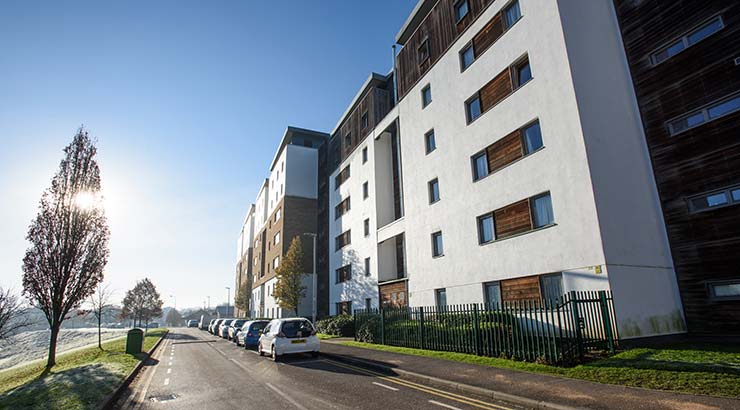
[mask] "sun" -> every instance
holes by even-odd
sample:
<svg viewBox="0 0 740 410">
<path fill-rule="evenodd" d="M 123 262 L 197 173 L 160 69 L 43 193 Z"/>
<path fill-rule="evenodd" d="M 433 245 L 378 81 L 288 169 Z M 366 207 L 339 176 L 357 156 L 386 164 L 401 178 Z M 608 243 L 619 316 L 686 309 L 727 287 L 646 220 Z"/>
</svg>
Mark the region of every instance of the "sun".
<svg viewBox="0 0 740 410">
<path fill-rule="evenodd" d="M 89 210 L 93 208 L 98 205 L 98 195 L 92 192 L 86 191 L 81 191 L 76 194 L 74 198 L 74 202 L 75 206 L 83 210 Z"/>
</svg>

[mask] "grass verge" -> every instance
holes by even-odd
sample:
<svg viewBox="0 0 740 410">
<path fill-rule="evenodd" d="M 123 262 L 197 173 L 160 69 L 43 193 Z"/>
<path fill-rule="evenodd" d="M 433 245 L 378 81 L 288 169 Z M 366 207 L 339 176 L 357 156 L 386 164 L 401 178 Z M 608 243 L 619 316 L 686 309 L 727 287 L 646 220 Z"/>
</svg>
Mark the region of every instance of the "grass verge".
<svg viewBox="0 0 740 410">
<path fill-rule="evenodd" d="M 735 398 L 740 398 L 740 346 L 708 345 L 701 346 L 689 343 L 679 343 L 658 349 L 652 348 L 637 348 L 625 351 L 608 358 L 593 361 L 570 368 L 557 367 L 540 364 L 464 354 L 380 345 L 349 341 L 341 343 L 350 346 L 359 347 L 494 367 L 560 376 L 603 383 L 696 394 Z"/>
<path fill-rule="evenodd" d="M 338 338 L 341 336 L 327 334 L 323 333 L 317 333 L 317 335 L 318 339 L 323 340 Z"/>
<path fill-rule="evenodd" d="M 99 350 L 96 346 L 57 355 L 57 365 L 49 371 L 45 373 L 45 361 L 15 368 L 0 372 L 0 408 L 45 409 L 85 409 L 94 408 L 109 394 L 113 392 L 138 362 L 146 357 L 146 353 L 135 355 L 125 353 L 126 338 L 122 338 L 102 343 L 103 351 Z M 149 330 L 144 342 L 144 351 L 148 351 L 165 334 L 166 329 Z"/>
</svg>

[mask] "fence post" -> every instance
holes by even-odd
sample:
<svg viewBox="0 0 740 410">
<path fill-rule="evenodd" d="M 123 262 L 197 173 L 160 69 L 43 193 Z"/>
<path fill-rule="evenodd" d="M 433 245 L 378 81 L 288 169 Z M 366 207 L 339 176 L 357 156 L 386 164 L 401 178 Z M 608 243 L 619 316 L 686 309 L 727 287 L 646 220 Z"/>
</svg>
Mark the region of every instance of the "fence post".
<svg viewBox="0 0 740 410">
<path fill-rule="evenodd" d="M 384 318 L 384 310 L 381 305 L 379 309 L 380 317 L 380 333 L 381 344 L 385 345 L 385 339 Z"/>
<path fill-rule="evenodd" d="M 580 324 L 580 316 L 579 312 L 577 292 L 575 291 L 570 291 L 570 297 L 572 305 L 571 311 L 573 324 L 576 337 L 577 351 L 578 351 L 579 359 L 583 359 L 583 352 L 584 348 L 583 343 L 582 330 Z"/>
<path fill-rule="evenodd" d="M 425 340 L 426 338 L 424 323 L 425 325 L 424 316 L 424 309 L 423 307 L 419 307 L 419 311 L 420 333 L 420 348 L 425 350 L 426 346 Z"/>
<path fill-rule="evenodd" d="M 353 313 L 353 319 L 354 341 L 357 341 L 357 313 L 356 309 Z"/>
<path fill-rule="evenodd" d="M 606 291 L 602 290 L 598 292 L 604 329 L 604 333 L 606 337 L 609 351 L 612 355 L 615 352 L 614 347 L 614 338 L 613 334 L 611 321 L 610 312 L 606 295 Z"/>
<path fill-rule="evenodd" d="M 474 330 L 474 337 L 475 351 L 476 355 L 480 356 L 482 355 L 481 342 L 480 322 L 479 317 L 478 305 L 474 303 L 473 308 Z"/>
</svg>

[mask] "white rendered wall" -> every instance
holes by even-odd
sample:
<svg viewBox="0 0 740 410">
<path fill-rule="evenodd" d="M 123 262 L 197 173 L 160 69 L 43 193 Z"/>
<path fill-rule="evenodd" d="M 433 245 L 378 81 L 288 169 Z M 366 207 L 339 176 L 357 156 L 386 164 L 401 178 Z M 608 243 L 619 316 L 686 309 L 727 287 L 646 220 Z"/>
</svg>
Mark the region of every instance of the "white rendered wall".
<svg viewBox="0 0 740 410">
<path fill-rule="evenodd" d="M 360 144 L 355 149 L 345 161 L 330 175 L 329 186 L 329 308 L 331 316 L 336 314 L 336 302 L 353 301 L 353 309 L 365 309 L 365 298 L 371 298 L 373 307 L 378 307 L 377 272 L 377 245 L 376 234 L 377 226 L 374 195 L 376 190 L 374 165 L 375 159 L 374 141 L 372 133 Z M 335 252 L 335 237 L 351 228 L 351 244 Z M 351 280 L 336 284 L 336 269 L 348 264 L 352 265 Z M 335 177 L 348 163 L 350 167 L 350 177 L 339 188 L 335 190 Z M 335 219 L 335 206 L 349 196 L 350 198 L 350 210 L 338 219 Z M 369 217 L 370 231 L 369 237 L 364 236 L 364 221 Z M 369 198 L 363 199 L 363 182 L 368 182 Z M 364 261 L 366 257 L 370 257 L 370 275 L 366 275 Z M 368 151 L 368 162 L 362 163 L 362 151 L 366 146 Z"/>
<path fill-rule="evenodd" d="M 269 198 L 269 183 L 267 179 L 258 193 L 255 203 L 254 222 L 254 226 L 255 234 L 262 230 L 269 216 L 268 212 Z"/>
</svg>

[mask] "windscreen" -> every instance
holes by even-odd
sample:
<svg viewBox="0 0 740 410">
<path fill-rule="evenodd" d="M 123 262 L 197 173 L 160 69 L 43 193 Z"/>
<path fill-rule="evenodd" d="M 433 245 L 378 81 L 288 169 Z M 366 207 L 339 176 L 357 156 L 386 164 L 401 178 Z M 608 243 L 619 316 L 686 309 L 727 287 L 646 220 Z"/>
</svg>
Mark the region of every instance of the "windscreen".
<svg viewBox="0 0 740 410">
<path fill-rule="evenodd" d="M 310 336 L 312 331 L 314 330 L 312 324 L 307 320 L 293 320 L 284 322 L 281 327 L 281 331 L 289 338 L 306 337 Z"/>
</svg>

